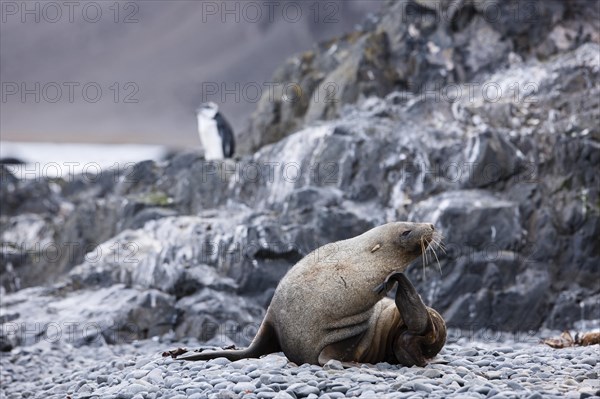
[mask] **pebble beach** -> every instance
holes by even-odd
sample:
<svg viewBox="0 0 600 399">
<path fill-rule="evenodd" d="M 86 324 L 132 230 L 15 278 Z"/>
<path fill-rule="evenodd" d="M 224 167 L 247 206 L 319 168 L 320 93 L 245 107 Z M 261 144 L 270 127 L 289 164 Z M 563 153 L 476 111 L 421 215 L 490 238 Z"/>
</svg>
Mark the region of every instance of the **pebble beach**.
<svg viewBox="0 0 600 399">
<path fill-rule="evenodd" d="M 127 344 L 74 347 L 65 343 L 41 342 L 33 346 L 17 348 L 1 357 L 1 380 L 0 399 L 30 398 L 59 399 L 72 398 L 166 399 L 237 398 L 286 399 L 310 398 L 336 399 L 345 397 L 368 398 L 583 398 L 600 396 L 600 345 L 554 349 L 540 343 L 536 337 L 530 337 L 523 342 L 469 339 L 461 338 L 450 343 L 425 367 L 405 367 L 384 363 L 344 368 L 338 361 L 332 361 L 323 366 L 292 364 L 281 354 L 271 354 L 258 359 L 245 359 L 233 362 L 220 358 L 205 362 L 182 362 L 161 355 L 164 350 L 180 347 L 194 348 L 202 346 L 196 342 L 172 342 L 163 338 L 148 339 Z"/>
</svg>

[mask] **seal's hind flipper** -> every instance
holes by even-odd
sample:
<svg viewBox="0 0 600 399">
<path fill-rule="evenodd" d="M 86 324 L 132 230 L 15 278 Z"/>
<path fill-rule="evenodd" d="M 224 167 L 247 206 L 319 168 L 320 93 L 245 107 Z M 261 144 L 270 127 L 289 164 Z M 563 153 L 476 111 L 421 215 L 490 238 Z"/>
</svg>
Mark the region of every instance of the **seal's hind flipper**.
<svg viewBox="0 0 600 399">
<path fill-rule="evenodd" d="M 337 360 L 341 362 L 344 367 L 355 367 L 357 360 L 355 356 L 355 352 L 364 334 L 365 333 L 358 334 L 338 342 L 335 342 L 324 347 L 321 351 L 318 357 L 318 365 L 324 366 L 329 360 Z"/>
<path fill-rule="evenodd" d="M 192 361 L 207 360 L 214 359 L 220 357 L 224 357 L 232 361 L 239 360 L 245 358 L 259 357 L 257 356 L 253 356 L 247 352 L 250 348 L 242 350 L 225 350 L 205 351 L 186 356 L 176 357 L 177 360 Z"/>
<path fill-rule="evenodd" d="M 184 360 L 193 361 L 214 359 L 220 357 L 224 357 L 232 361 L 239 360 L 245 358 L 256 358 L 271 353 L 278 352 L 282 350 L 274 328 L 269 320 L 268 311 L 266 316 L 250 346 L 246 349 L 234 350 L 226 350 L 206 351 L 189 355 L 190 356 L 177 357 L 177 360 Z"/>
</svg>

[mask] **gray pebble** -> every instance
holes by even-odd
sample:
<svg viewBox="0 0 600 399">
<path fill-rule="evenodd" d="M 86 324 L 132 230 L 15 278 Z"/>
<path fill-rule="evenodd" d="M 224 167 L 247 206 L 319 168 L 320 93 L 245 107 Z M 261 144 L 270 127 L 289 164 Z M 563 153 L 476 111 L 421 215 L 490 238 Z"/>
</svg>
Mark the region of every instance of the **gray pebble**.
<svg viewBox="0 0 600 399">
<path fill-rule="evenodd" d="M 246 393 L 253 392 L 256 388 L 256 387 L 253 383 L 249 382 L 237 382 L 232 388 L 233 392 L 239 393 L 246 392 Z"/>
<path fill-rule="evenodd" d="M 491 390 L 490 386 L 482 385 L 480 386 L 475 386 L 471 387 L 470 391 L 471 391 L 485 395 L 487 395 Z"/>
<path fill-rule="evenodd" d="M 242 375 L 235 375 L 235 374 L 229 376 L 229 381 L 236 383 L 241 382 L 248 382 L 252 381 L 252 378 L 248 377 L 250 376 Z"/>
<path fill-rule="evenodd" d="M 162 378 L 163 370 L 159 368 L 154 368 L 145 375 L 142 379 L 154 384 L 159 384 L 163 382 L 163 376 Z"/>
<path fill-rule="evenodd" d="M 324 381 L 323 388 L 320 387 L 321 383 L 320 382 L 317 386 L 322 389 L 327 386 L 327 390 L 336 393 L 345 393 L 350 389 L 350 385 L 344 384 L 335 383 L 331 385 L 326 381 Z"/>
<path fill-rule="evenodd" d="M 80 386 L 78 390 L 77 389 L 78 394 L 83 394 L 90 393 L 94 390 L 88 384 L 84 383 L 84 384 Z"/>
<path fill-rule="evenodd" d="M 232 384 L 234 383 L 227 381 L 223 381 L 225 382 L 221 382 L 213 386 L 214 389 L 217 390 L 223 390 L 228 389 L 235 384 Z"/>
<path fill-rule="evenodd" d="M 438 370 L 434 369 L 427 369 L 423 374 L 423 376 L 430 378 L 438 378 L 442 377 L 443 373 Z"/>
<path fill-rule="evenodd" d="M 169 376 L 164 379 L 164 381 L 165 387 L 169 388 L 173 388 L 183 384 L 183 380 L 181 378 L 172 376 Z"/>
<path fill-rule="evenodd" d="M 228 382 L 228 380 L 224 378 L 220 377 L 217 378 L 209 380 L 209 383 L 214 386 L 220 383 L 224 382 Z"/>
<path fill-rule="evenodd" d="M 469 391 L 470 387 L 467 385 L 466 385 L 462 387 L 457 390 L 456 393 L 463 393 Z"/>
<path fill-rule="evenodd" d="M 459 367 L 468 368 L 472 367 L 472 363 L 468 361 L 469 360 L 462 358 L 458 358 L 460 359 L 455 359 L 450 362 L 449 365 L 453 367 Z"/>
<path fill-rule="evenodd" d="M 376 383 L 380 381 L 380 379 L 372 375 L 368 374 L 362 374 L 362 373 L 352 379 L 355 381 L 361 383 L 361 382 L 365 382 Z"/>
<path fill-rule="evenodd" d="M 200 382 L 196 383 L 197 382 L 193 383 L 194 388 L 199 390 L 200 391 L 209 390 L 213 388 L 213 386 L 207 382 Z M 189 394 L 191 390 L 190 391 L 189 389 L 185 392 Z"/>
<path fill-rule="evenodd" d="M 281 384 L 271 384 L 267 386 L 276 392 L 288 390 L 289 384 L 285 383 Z"/>
<path fill-rule="evenodd" d="M 597 363 L 597 358 L 591 357 L 587 357 L 580 360 L 581 363 L 586 364 L 591 366 L 595 366 Z"/>
<path fill-rule="evenodd" d="M 268 374 L 260 377 L 260 381 L 265 384 L 277 384 L 284 383 L 288 380 L 282 375 L 268 375 Z"/>
<path fill-rule="evenodd" d="M 478 354 L 477 350 L 473 348 L 464 348 L 459 351 L 458 354 L 460 356 L 468 357 L 477 356 Z"/>
<path fill-rule="evenodd" d="M 487 372 L 488 379 L 492 380 L 497 379 L 501 379 L 503 374 L 503 371 L 494 371 L 496 370 Z"/>
<path fill-rule="evenodd" d="M 303 397 L 308 396 L 311 394 L 318 394 L 320 393 L 320 389 L 316 387 L 303 383 L 297 383 L 289 386 L 288 391 L 291 391 L 295 393 L 297 397 Z"/>
<path fill-rule="evenodd" d="M 342 370 L 344 369 L 342 364 L 340 361 L 336 360 L 329 360 L 323 367 L 323 369 L 336 370 Z"/>
<path fill-rule="evenodd" d="M 116 399 L 132 399 L 135 394 L 127 390 L 121 390 L 123 391 L 119 391 L 116 396 Z"/>
<path fill-rule="evenodd" d="M 505 382 L 510 388 L 516 391 L 521 391 L 525 389 L 518 383 L 514 381 L 510 380 L 509 380 Z"/>
<path fill-rule="evenodd" d="M 257 370 L 252 371 L 246 375 L 252 379 L 260 378 L 264 373 L 263 371 L 257 369 Z"/>
<path fill-rule="evenodd" d="M 135 383 L 130 385 L 126 388 L 129 392 L 133 392 L 134 394 L 141 393 L 145 393 L 149 391 L 149 388 L 146 386 L 141 384 L 137 384 Z"/>
<path fill-rule="evenodd" d="M 432 392 L 432 388 L 431 386 L 427 384 L 424 384 L 417 382 L 413 384 L 413 387 L 415 391 L 421 391 L 425 392 L 430 393 Z"/>
<path fill-rule="evenodd" d="M 134 379 L 139 379 L 145 376 L 149 372 L 146 370 L 133 370 L 132 372 L 128 373 L 125 379 L 133 378 Z"/>
<path fill-rule="evenodd" d="M 231 361 L 223 357 L 219 357 L 221 358 L 216 358 L 208 361 L 212 365 L 221 365 L 221 366 L 230 364 L 231 362 Z"/>
</svg>

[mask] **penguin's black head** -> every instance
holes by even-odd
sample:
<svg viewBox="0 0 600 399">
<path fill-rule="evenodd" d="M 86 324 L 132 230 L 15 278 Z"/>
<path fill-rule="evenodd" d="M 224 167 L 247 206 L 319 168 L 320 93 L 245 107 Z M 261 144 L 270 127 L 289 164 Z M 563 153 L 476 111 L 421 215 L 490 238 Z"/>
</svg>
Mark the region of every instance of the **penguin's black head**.
<svg viewBox="0 0 600 399">
<path fill-rule="evenodd" d="M 197 116 L 201 116 L 207 118 L 213 119 L 216 115 L 218 113 L 219 109 L 217 104 L 213 102 L 207 102 L 205 103 L 204 103 L 198 108 L 196 112 Z"/>
</svg>

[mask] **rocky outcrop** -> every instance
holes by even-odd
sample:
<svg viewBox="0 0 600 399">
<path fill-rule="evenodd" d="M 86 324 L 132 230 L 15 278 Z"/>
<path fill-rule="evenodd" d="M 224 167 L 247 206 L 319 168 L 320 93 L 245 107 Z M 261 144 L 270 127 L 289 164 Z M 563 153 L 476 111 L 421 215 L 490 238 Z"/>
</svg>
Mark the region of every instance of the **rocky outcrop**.
<svg viewBox="0 0 600 399">
<path fill-rule="evenodd" d="M 42 341 L 53 342 L 61 340 L 75 346 L 111 344 L 129 342 L 135 339 L 147 338 L 168 333 L 175 321 L 174 299 L 168 295 L 157 290 L 138 290 L 119 284 L 92 290 L 81 290 L 65 292 L 58 287 L 46 288 L 37 287 L 24 289 L 10 295 L 5 295 L 2 302 L 3 310 L 8 310 L 2 313 L 2 333 L 0 337 L 0 346 L 5 350 L 18 345 L 29 345 Z"/>
<path fill-rule="evenodd" d="M 446 249 L 411 267 L 408 274 L 427 304 L 441 311 L 450 326 L 468 329 L 522 330 L 573 328 L 578 322 L 599 320 L 600 204 L 600 116 L 599 111 L 600 45 L 585 35 L 583 24 L 576 38 L 552 33 L 580 23 L 568 19 L 570 4 L 560 8 L 548 1 L 541 10 L 564 19 L 548 18 L 545 27 L 497 25 L 481 20 L 478 9 L 466 1 L 448 22 L 420 20 L 419 25 L 403 27 L 415 40 L 393 31 L 391 17 L 411 3 L 422 16 L 440 12 L 420 3 L 393 2 L 376 29 L 342 38 L 335 52 L 347 54 L 339 59 L 324 56 L 333 44 L 324 45 L 322 55 L 311 55 L 314 71 L 306 73 L 316 87 L 324 82 L 311 74 L 327 69 L 346 88 L 334 109 L 315 111 L 313 123 L 304 119 L 318 106 L 310 104 L 294 118 L 280 118 L 278 124 L 286 125 L 284 138 L 271 123 L 260 127 L 274 144 L 253 143 L 261 149 L 234 161 L 208 162 L 195 153 L 179 153 L 163 161 L 147 161 L 123 171 L 110 171 L 93 181 L 81 175 L 69 180 L 19 180 L 0 164 L 3 207 L 1 213 L 3 299 L 0 314 L 3 349 L 32 342 L 29 332 L 52 321 L 99 324 L 96 335 L 111 343 L 111 329 L 124 330 L 119 339 L 139 339 L 170 332 L 178 337 L 191 336 L 214 342 L 248 344 L 280 278 L 294 263 L 320 245 L 357 235 L 377 225 L 396 220 L 431 221 L 444 235 Z M 401 43 L 434 43 L 442 29 L 454 29 L 467 42 L 447 44 L 450 65 L 460 62 L 470 82 L 451 85 L 430 53 L 414 65 L 414 72 L 427 81 L 447 83 L 446 89 L 430 92 L 389 91 L 388 80 L 407 79 L 405 72 L 373 74 L 375 78 L 357 82 L 358 70 L 424 56 L 420 46 L 404 52 Z M 498 53 L 474 60 L 469 54 L 498 40 L 501 36 Z M 266 113 L 275 119 L 284 114 L 273 109 Z M 496 59 L 507 47 L 510 55 Z M 69 305 L 79 310 L 69 314 Z"/>
<path fill-rule="evenodd" d="M 374 95 L 382 97 L 395 91 L 403 91 L 414 94 L 435 93 L 450 85 L 481 82 L 481 75 L 509 66 L 514 60 L 545 59 L 562 52 L 571 51 L 587 42 L 600 42 L 600 12 L 598 5 L 576 2 L 527 0 L 514 2 L 478 1 L 423 0 L 419 1 L 387 1 L 377 22 L 365 23 L 360 31 L 317 45 L 314 49 L 290 59 L 276 71 L 272 79 L 274 90 L 264 93 L 252 117 L 248 130 L 240 135 L 238 149 L 241 153 L 250 153 L 267 144 L 275 142 L 313 121 L 336 118 L 342 106 Z"/>
</svg>

